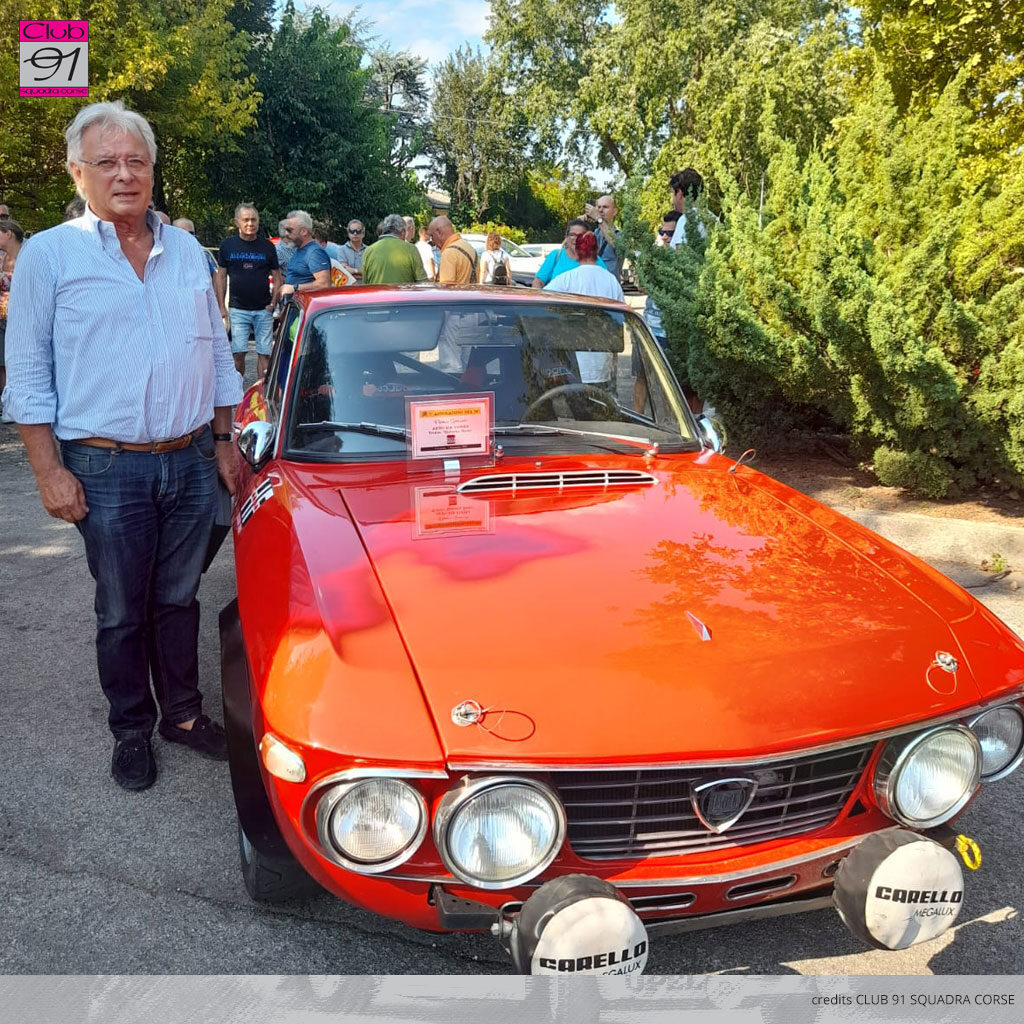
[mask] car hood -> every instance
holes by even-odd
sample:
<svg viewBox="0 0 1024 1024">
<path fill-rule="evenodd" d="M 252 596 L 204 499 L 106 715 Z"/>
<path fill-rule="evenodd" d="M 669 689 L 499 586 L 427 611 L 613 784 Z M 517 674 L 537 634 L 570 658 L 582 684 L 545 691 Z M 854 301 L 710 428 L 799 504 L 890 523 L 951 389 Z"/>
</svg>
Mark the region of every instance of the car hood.
<svg viewBox="0 0 1024 1024">
<path fill-rule="evenodd" d="M 450 763 L 589 763 L 750 757 L 835 742 L 892 728 L 976 704 L 981 694 L 949 623 L 965 623 L 979 614 L 977 602 L 940 575 L 860 526 L 746 467 L 734 474 L 721 456 L 705 454 L 642 460 L 636 456 L 546 460 L 544 470 L 639 469 L 652 478 L 630 486 L 535 492 L 499 490 L 468 498 L 443 480 L 399 475 L 387 483 L 331 481 L 328 488 L 354 522 L 387 601 Z M 457 725 L 452 711 L 467 701 L 487 712 L 477 724 Z M 953 676 L 932 664 L 938 651 L 952 652 L 961 666 Z M 535 464 L 506 462 L 500 472 L 536 473 Z"/>
</svg>

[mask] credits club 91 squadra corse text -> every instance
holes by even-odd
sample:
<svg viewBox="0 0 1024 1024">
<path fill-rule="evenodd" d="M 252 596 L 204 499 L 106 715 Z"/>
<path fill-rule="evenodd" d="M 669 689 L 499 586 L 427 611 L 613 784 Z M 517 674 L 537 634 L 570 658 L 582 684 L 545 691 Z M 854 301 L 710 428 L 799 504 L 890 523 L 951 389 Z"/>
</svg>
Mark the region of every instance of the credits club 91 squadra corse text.
<svg viewBox="0 0 1024 1024">
<path fill-rule="evenodd" d="M 1016 993 L 967 993 L 963 992 L 941 993 L 912 993 L 880 992 L 874 993 L 815 995 L 811 997 L 811 1005 L 822 1006 L 897 1007 L 901 1006 L 934 1007 L 978 1006 L 983 1007 L 1009 1007 L 1017 1005 Z"/>
</svg>

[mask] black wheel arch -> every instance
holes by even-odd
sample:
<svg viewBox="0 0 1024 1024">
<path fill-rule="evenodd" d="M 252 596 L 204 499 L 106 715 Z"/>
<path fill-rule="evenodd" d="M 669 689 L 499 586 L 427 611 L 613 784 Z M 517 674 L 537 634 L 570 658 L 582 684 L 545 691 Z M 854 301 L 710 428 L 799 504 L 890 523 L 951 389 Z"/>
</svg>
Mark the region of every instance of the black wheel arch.
<svg viewBox="0 0 1024 1024">
<path fill-rule="evenodd" d="M 239 821 L 252 846 L 268 857 L 290 860 L 294 859 L 276 822 L 261 774 L 253 725 L 251 676 L 246 654 L 236 598 L 221 610 L 219 620 L 223 708 L 232 786 Z"/>
</svg>

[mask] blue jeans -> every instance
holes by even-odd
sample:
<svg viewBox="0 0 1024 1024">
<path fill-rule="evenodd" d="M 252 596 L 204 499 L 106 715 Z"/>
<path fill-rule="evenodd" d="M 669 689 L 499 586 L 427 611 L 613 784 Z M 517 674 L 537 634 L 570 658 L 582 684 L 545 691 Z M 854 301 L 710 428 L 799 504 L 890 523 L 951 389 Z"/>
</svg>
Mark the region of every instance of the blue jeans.
<svg viewBox="0 0 1024 1024">
<path fill-rule="evenodd" d="M 269 356 L 272 346 L 273 322 L 272 313 L 266 309 L 248 310 L 229 307 L 229 314 L 231 330 L 231 349 L 233 353 L 247 353 L 250 327 L 252 327 L 255 339 L 255 347 L 258 355 Z"/>
<path fill-rule="evenodd" d="M 159 713 L 170 725 L 177 725 L 199 715 L 203 701 L 198 688 L 198 651 L 199 605 L 196 596 L 216 508 L 217 472 L 215 446 L 208 428 L 191 446 L 175 452 L 155 454 L 100 448 L 69 442 L 60 443 L 64 466 L 82 483 L 89 513 L 76 524 L 84 540 L 89 569 L 96 582 L 97 660 L 101 686 L 110 706 L 108 725 L 117 740 L 151 735 Z"/>
</svg>

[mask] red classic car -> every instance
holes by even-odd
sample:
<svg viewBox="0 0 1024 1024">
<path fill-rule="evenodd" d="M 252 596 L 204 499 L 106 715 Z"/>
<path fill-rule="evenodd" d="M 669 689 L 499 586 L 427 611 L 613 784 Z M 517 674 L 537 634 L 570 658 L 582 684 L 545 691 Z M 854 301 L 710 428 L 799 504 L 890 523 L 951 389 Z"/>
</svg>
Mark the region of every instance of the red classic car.
<svg viewBox="0 0 1024 1024">
<path fill-rule="evenodd" d="M 834 905 L 854 933 L 878 947 L 899 948 L 936 936 L 953 922 L 964 898 L 960 859 L 977 848 L 948 825 L 982 787 L 1018 767 L 1024 747 L 1024 644 L 975 599 L 925 564 L 841 515 L 721 454 L 711 424 L 692 416 L 668 365 L 638 316 L 618 303 L 505 289 L 410 287 L 331 289 L 297 297 L 280 326 L 266 379 L 249 391 L 237 414 L 244 477 L 233 514 L 238 598 L 221 613 L 225 713 L 245 884 L 257 901 L 294 897 L 312 879 L 340 898 L 423 929 L 492 931 L 523 972 L 626 973 L 643 969 L 651 935 Z"/>
</svg>

